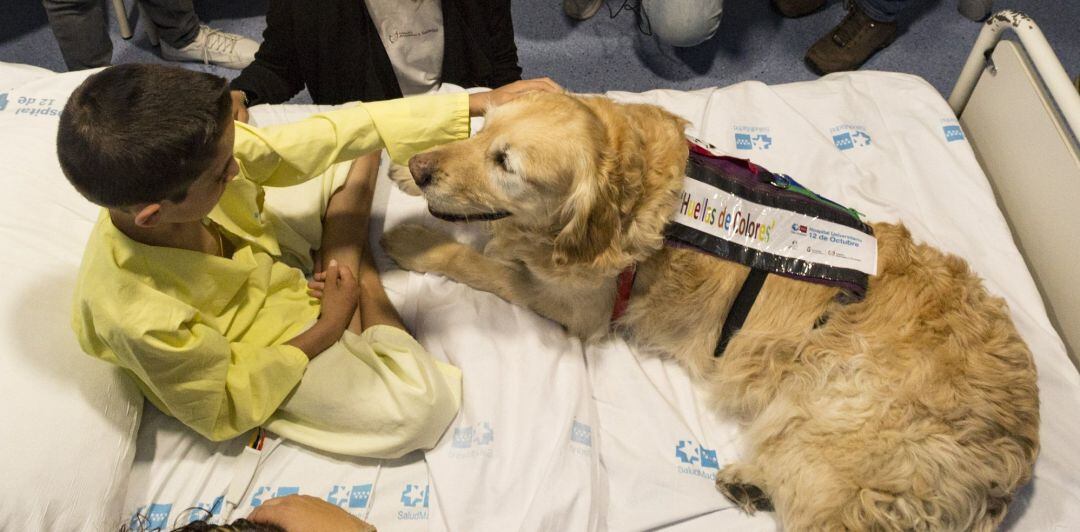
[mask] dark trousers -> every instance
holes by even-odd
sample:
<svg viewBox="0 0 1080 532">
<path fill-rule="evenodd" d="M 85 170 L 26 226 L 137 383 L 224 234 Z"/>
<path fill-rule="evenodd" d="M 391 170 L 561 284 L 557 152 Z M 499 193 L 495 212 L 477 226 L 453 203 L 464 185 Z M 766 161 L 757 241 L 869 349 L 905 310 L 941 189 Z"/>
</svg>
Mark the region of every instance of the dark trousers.
<svg viewBox="0 0 1080 532">
<path fill-rule="evenodd" d="M 108 17 L 105 0 L 41 0 L 49 19 L 50 26 L 58 42 L 65 62 L 69 70 L 78 70 L 105 66 L 111 64 L 112 44 L 108 31 Z M 148 17 L 157 29 L 161 41 L 175 48 L 183 48 L 195 39 L 199 30 L 199 21 L 194 9 L 192 0 L 136 0 L 142 3 Z"/>
</svg>

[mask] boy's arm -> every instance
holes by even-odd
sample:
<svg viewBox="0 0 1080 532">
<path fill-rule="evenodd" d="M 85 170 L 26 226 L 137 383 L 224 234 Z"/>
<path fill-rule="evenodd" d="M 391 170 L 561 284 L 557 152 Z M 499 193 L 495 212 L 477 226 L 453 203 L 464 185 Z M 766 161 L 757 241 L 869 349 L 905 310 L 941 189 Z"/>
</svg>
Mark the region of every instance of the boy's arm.
<svg viewBox="0 0 1080 532">
<path fill-rule="evenodd" d="M 317 115 L 296 123 L 260 128 L 236 122 L 236 139 L 234 151 L 244 176 L 257 183 L 269 186 L 288 186 L 297 184 L 321 173 L 332 164 L 353 159 L 380 148 L 386 148 L 393 160 L 403 164 L 414 154 L 438 144 L 469 137 L 469 95 L 465 93 L 420 96 L 403 99 L 366 103 Z"/>
<path fill-rule="evenodd" d="M 151 331 L 136 339 L 131 339 L 125 349 L 115 349 L 126 368 L 133 372 L 147 389 L 158 398 L 169 413 L 197 432 L 214 441 L 232 438 L 264 423 L 297 385 L 305 371 L 309 358 L 299 349 L 289 345 L 262 346 L 228 341 L 223 335 L 201 323 L 184 325 L 174 330 Z M 137 354 L 125 357 L 122 352 Z"/>
</svg>

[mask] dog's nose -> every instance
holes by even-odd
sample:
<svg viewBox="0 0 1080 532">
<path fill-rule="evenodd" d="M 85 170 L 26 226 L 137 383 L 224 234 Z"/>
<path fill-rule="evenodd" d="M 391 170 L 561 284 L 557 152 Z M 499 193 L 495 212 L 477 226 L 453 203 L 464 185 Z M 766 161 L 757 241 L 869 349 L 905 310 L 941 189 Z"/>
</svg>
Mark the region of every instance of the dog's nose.
<svg viewBox="0 0 1080 532">
<path fill-rule="evenodd" d="M 414 180 L 419 187 L 423 188 L 431 183 L 436 166 L 436 159 L 434 155 L 429 153 L 422 153 L 413 156 L 409 161 L 409 168 Z"/>
</svg>

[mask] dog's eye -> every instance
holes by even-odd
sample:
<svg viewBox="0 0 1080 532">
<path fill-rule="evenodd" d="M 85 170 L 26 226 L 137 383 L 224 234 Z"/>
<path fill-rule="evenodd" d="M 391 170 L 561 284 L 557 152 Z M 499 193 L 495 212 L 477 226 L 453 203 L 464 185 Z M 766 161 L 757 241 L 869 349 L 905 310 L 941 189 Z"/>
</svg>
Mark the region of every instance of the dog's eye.
<svg viewBox="0 0 1080 532">
<path fill-rule="evenodd" d="M 493 161 L 503 170 L 507 172 L 511 172 L 508 163 L 507 159 L 507 155 L 505 151 L 498 151 L 493 154 Z"/>
</svg>

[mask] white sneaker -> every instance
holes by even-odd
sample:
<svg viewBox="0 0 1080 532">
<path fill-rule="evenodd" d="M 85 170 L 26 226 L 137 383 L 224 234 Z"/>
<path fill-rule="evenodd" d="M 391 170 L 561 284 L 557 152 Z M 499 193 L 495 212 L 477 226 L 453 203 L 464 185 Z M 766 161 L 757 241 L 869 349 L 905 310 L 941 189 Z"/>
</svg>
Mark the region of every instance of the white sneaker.
<svg viewBox="0 0 1080 532">
<path fill-rule="evenodd" d="M 162 41 L 161 46 L 162 56 L 166 59 L 173 61 L 201 61 L 205 64 L 213 64 L 227 68 L 240 70 L 249 65 L 254 59 L 254 55 L 260 45 L 251 39 L 240 35 L 223 32 L 201 24 L 198 33 L 194 41 L 179 50 Z"/>
</svg>

